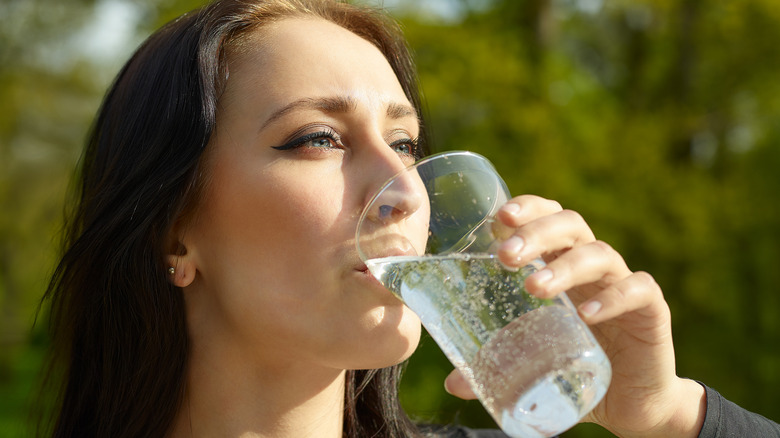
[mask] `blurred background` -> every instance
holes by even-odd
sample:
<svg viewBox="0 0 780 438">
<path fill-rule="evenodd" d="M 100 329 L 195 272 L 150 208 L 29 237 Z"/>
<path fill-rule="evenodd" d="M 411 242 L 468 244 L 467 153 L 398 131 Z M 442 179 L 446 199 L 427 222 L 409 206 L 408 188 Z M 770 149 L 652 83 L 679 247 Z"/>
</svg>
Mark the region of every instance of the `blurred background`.
<svg viewBox="0 0 780 438">
<path fill-rule="evenodd" d="M 598 237 L 621 251 L 632 269 L 652 272 L 671 306 L 679 375 L 704 381 L 732 401 L 775 420 L 780 420 L 780 207 L 780 62 L 775 50 L 780 40 L 780 4 L 775 0 L 363 0 L 387 8 L 401 22 L 417 57 L 435 150 L 469 149 L 487 156 L 496 164 L 514 194 L 532 193 L 557 200 L 584 215 Z M 0 0 L 0 437 L 27 436 L 28 406 L 35 396 L 41 361 L 47 345 L 45 311 L 33 327 L 39 301 L 56 258 L 65 195 L 89 125 L 113 76 L 145 36 L 165 22 L 203 2 L 191 0 Z M 444 393 L 442 382 L 451 368 L 429 336 L 424 338 L 418 352 L 412 357 L 402 384 L 402 403 L 417 420 L 490 427 L 493 423 L 476 402 L 464 402 Z M 578 425 L 564 437 L 612 436 L 593 425 Z"/>
</svg>

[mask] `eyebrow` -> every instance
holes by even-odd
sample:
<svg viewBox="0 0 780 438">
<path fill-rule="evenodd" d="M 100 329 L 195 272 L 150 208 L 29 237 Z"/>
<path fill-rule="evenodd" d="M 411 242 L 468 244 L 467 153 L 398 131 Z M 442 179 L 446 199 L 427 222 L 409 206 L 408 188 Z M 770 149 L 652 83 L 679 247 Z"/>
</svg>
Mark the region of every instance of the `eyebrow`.
<svg viewBox="0 0 780 438">
<path fill-rule="evenodd" d="M 284 106 L 276 111 L 266 120 L 261 129 L 264 128 L 273 122 L 294 111 L 299 110 L 317 110 L 327 113 L 347 113 L 356 109 L 358 103 L 352 98 L 339 96 L 337 97 L 305 98 L 294 101 Z M 390 102 L 386 110 L 386 115 L 392 119 L 398 119 L 408 117 L 418 118 L 417 112 L 412 105 Z"/>
<path fill-rule="evenodd" d="M 405 104 L 393 103 L 389 103 L 386 113 L 389 118 L 394 119 L 399 119 L 407 117 L 411 117 L 418 118 L 417 112 L 411 105 Z"/>
</svg>

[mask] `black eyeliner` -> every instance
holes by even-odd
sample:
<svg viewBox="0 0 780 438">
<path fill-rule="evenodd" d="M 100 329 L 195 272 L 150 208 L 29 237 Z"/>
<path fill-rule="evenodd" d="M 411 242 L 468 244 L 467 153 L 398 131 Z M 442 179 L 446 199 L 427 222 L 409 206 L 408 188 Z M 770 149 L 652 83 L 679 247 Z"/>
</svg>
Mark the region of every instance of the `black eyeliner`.
<svg viewBox="0 0 780 438">
<path fill-rule="evenodd" d="M 333 139 L 334 141 L 338 141 L 334 136 L 333 132 L 325 131 L 320 131 L 303 135 L 292 140 L 282 145 L 278 146 L 272 146 L 273 149 L 280 150 L 289 150 L 294 149 L 312 140 L 325 137 Z"/>
</svg>

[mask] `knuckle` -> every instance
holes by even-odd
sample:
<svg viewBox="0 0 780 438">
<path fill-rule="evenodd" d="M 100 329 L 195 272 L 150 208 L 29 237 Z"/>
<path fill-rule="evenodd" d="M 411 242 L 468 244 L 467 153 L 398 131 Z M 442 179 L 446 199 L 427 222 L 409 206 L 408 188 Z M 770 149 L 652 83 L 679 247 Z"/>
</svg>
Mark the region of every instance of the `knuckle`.
<svg viewBox="0 0 780 438">
<path fill-rule="evenodd" d="M 640 283 L 648 285 L 655 285 L 656 283 L 654 277 L 650 274 L 644 271 L 638 271 L 633 273 L 633 275 Z"/>
<path fill-rule="evenodd" d="M 548 205 L 549 203 L 549 208 L 554 211 L 559 211 L 559 212 L 564 210 L 562 206 L 558 201 L 552 200 L 547 200 Z"/>
<path fill-rule="evenodd" d="M 576 240 L 582 242 L 589 242 L 595 240 L 595 237 L 592 231 L 588 225 L 585 219 L 579 212 L 569 209 L 565 209 L 557 214 L 568 222 L 573 229 L 577 230 L 577 235 Z"/>
<path fill-rule="evenodd" d="M 610 258 L 615 257 L 618 253 L 612 246 L 605 242 L 601 240 L 597 240 L 592 243 L 593 247 L 600 252 L 606 256 Z"/>
<path fill-rule="evenodd" d="M 660 291 L 660 287 L 652 275 L 644 271 L 637 271 L 632 274 L 636 282 L 642 287 L 655 290 Z"/>
<path fill-rule="evenodd" d="M 557 201 L 547 199 L 537 195 L 525 194 L 515 197 L 512 201 L 520 205 L 527 205 L 536 210 L 541 211 L 559 211 L 563 209 Z"/>
<path fill-rule="evenodd" d="M 561 209 L 560 213 L 565 216 L 571 220 L 573 220 L 581 222 L 585 222 L 584 219 L 580 213 L 576 211 L 569 209 Z"/>
<path fill-rule="evenodd" d="M 511 202 L 513 202 L 519 204 L 524 204 L 536 202 L 539 202 L 542 198 L 539 197 L 535 195 L 525 194 L 512 198 Z"/>
</svg>

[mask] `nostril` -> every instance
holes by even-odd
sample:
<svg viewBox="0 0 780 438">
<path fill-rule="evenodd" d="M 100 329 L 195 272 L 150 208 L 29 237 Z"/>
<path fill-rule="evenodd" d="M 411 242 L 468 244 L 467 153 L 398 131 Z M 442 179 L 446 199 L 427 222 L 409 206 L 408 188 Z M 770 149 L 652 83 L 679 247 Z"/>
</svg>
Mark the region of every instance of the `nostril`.
<svg viewBox="0 0 780 438">
<path fill-rule="evenodd" d="M 389 218 L 392 214 L 394 207 L 389 205 L 381 205 L 379 208 L 379 218 L 386 219 L 384 218 Z"/>
<path fill-rule="evenodd" d="M 370 200 L 370 206 L 365 207 L 373 220 L 378 220 L 383 223 L 393 222 L 402 220 L 414 214 L 420 207 L 422 203 L 427 197 L 424 187 L 419 187 L 423 184 L 412 181 L 406 181 L 410 178 L 396 179 L 389 185 L 384 188 Z"/>
</svg>

